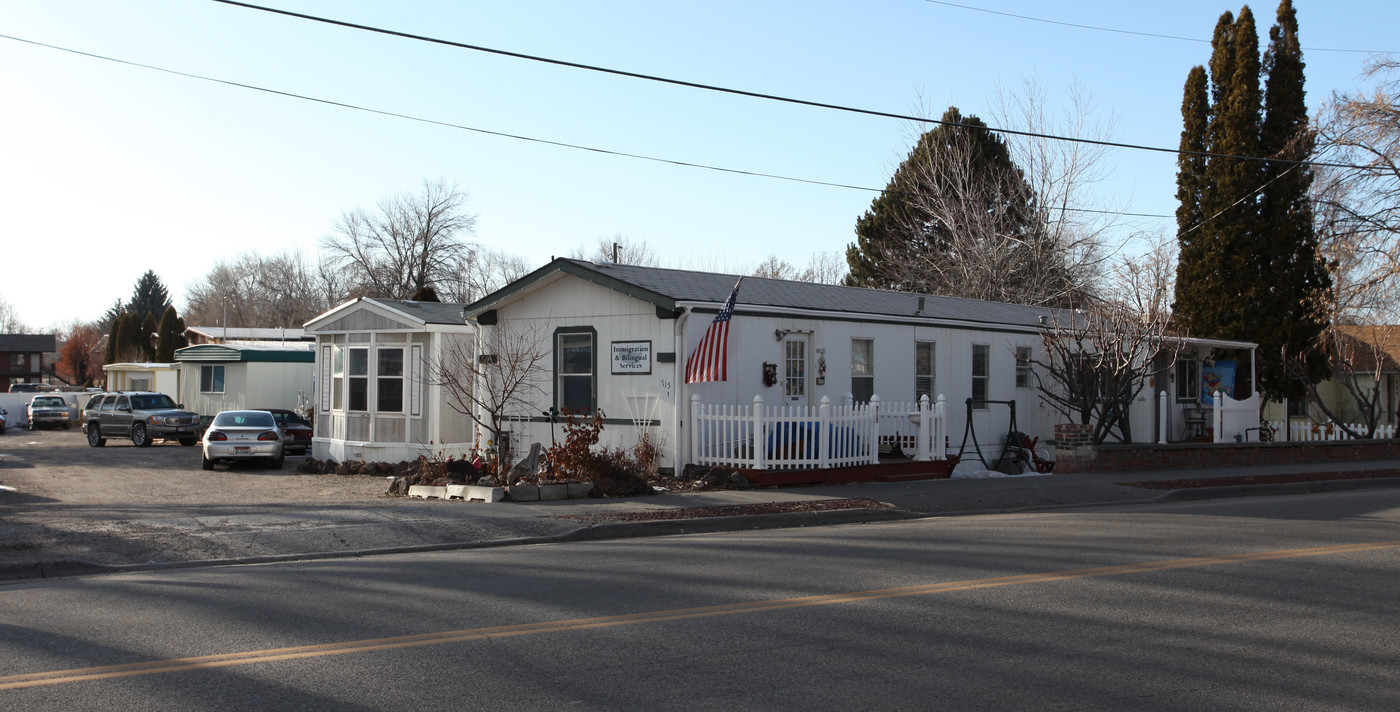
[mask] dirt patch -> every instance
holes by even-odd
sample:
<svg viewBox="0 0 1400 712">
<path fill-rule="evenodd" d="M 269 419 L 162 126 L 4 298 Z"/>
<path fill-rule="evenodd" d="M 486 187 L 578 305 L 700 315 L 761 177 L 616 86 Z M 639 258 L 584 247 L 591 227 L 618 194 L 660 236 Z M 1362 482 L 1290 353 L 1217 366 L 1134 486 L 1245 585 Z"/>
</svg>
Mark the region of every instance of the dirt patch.
<svg viewBox="0 0 1400 712">
<path fill-rule="evenodd" d="M 1287 483 L 1361 479 L 1400 477 L 1400 469 L 1330 472 L 1314 472 L 1306 473 L 1189 479 L 1162 480 L 1141 482 L 1123 482 L 1117 484 L 1156 490 L 1169 490 Z"/>
<path fill-rule="evenodd" d="M 892 509 L 893 505 L 868 499 L 838 499 L 834 500 L 820 500 L 686 508 L 655 511 L 562 515 L 555 518 L 594 524 L 612 522 L 652 521 L 797 512 L 843 510 L 850 509 Z"/>
</svg>

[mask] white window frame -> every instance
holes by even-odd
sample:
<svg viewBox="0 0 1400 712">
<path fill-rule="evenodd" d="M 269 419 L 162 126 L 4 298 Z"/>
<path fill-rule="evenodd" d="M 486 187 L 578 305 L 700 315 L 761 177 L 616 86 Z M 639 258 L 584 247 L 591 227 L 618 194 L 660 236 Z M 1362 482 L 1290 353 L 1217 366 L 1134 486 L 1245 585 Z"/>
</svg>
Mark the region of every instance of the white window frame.
<svg viewBox="0 0 1400 712">
<path fill-rule="evenodd" d="M 857 381 L 864 382 L 865 390 L 870 396 L 874 396 L 874 340 L 867 338 L 851 338 L 851 391 L 856 402 L 862 403 L 868 402 L 870 398 L 857 387 Z M 858 351 L 863 347 L 864 364 L 860 362 Z"/>
<path fill-rule="evenodd" d="M 199 388 L 201 394 L 222 394 L 226 392 L 226 370 L 223 364 L 201 364 L 200 369 L 200 377 Z M 217 391 L 213 386 L 218 385 Z M 207 380 L 205 374 L 209 374 Z M 214 374 L 218 374 L 216 379 Z"/>
<path fill-rule="evenodd" d="M 1015 349 L 1016 371 L 1015 376 L 1015 384 L 1017 388 L 1026 389 L 1032 388 L 1034 385 L 1031 368 L 1031 361 L 1033 353 L 1032 347 L 1028 346 L 1017 346 Z"/>
<path fill-rule="evenodd" d="M 971 347 L 971 358 L 970 369 L 971 373 L 970 394 L 973 399 L 973 409 L 978 410 L 984 410 L 988 408 L 986 401 L 990 398 L 990 363 L 991 349 L 990 344 L 981 344 L 973 343 Z M 980 399 L 978 395 L 980 385 L 981 394 Z"/>
<path fill-rule="evenodd" d="M 914 391 L 916 399 L 926 393 L 929 397 L 931 402 L 936 400 L 937 396 L 936 385 L 937 381 L 936 376 L 936 341 L 915 341 L 916 350 L 914 362 L 915 378 Z M 927 373 L 919 373 L 920 350 L 928 350 Z M 927 380 L 927 388 L 920 388 L 923 380 Z"/>
<path fill-rule="evenodd" d="M 404 378 L 406 368 L 405 359 L 406 349 L 400 345 L 391 347 L 380 347 L 375 350 L 375 376 L 374 411 L 378 413 L 405 413 L 406 397 Z M 389 409 L 384 407 L 383 395 L 385 385 L 391 385 L 396 382 L 399 390 L 399 401 L 397 409 Z M 398 373 L 387 375 L 383 358 L 387 353 L 395 351 L 399 353 Z"/>
</svg>

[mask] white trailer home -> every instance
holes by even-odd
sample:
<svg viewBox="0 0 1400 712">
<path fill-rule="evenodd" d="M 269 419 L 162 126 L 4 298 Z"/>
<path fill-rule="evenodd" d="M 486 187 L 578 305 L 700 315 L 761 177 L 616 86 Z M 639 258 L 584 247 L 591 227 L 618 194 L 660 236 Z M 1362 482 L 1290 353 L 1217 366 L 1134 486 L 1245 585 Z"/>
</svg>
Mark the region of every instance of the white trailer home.
<svg viewBox="0 0 1400 712">
<path fill-rule="evenodd" d="M 431 385 L 433 369 L 449 354 L 473 354 L 475 329 L 464 320 L 462 304 L 359 298 L 330 310 L 305 324 L 306 333 L 315 336 L 316 387 L 313 456 L 320 459 L 380 461 L 394 462 L 413 459 L 423 454 L 462 457 L 475 446 L 475 428 L 470 419 L 455 412 L 441 388 Z"/>
<path fill-rule="evenodd" d="M 230 342 L 190 346 L 175 350 L 174 357 L 181 370 L 179 402 L 200 415 L 206 425 L 221 410 L 268 408 L 295 410 L 300 406 L 309 404 L 314 392 L 315 380 L 313 343 L 307 342 Z"/>
<path fill-rule="evenodd" d="M 517 453 L 533 441 L 548 445 L 561 434 L 544 414 L 552 408 L 601 409 L 605 415 L 604 442 L 628 447 L 645 428 L 662 447 L 664 463 L 676 469 L 694 461 L 689 429 L 692 395 L 705 404 L 752 405 L 757 395 L 767 405 L 816 406 L 824 400 L 838 405 L 847 400 L 913 403 L 922 395 L 947 399 L 947 436 L 956 455 L 968 429 L 985 451 L 998 449 L 1013 428 L 1046 441 L 1057 417 L 1038 399 L 1030 364 L 1042 348 L 1040 333 L 1045 308 L 752 277 L 742 279 L 728 333 L 727 381 L 685 384 L 685 362 L 736 285 L 733 275 L 588 262 L 560 258 L 465 308 L 465 315 L 478 325 L 480 343 L 491 343 L 493 329 L 533 335 L 551 351 L 542 393 L 520 404 L 512 414 L 511 432 Z M 969 422 L 967 399 L 975 399 Z"/>
</svg>

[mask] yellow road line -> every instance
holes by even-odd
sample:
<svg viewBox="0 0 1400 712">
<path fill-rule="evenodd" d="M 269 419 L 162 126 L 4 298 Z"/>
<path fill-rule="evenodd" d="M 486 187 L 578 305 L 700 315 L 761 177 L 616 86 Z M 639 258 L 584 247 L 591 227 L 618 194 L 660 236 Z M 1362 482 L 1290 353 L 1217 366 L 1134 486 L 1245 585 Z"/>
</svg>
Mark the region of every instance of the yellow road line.
<svg viewBox="0 0 1400 712">
<path fill-rule="evenodd" d="M 773 600 L 758 601 L 620 615 L 492 627 L 203 656 L 6 676 L 0 677 L 0 690 L 4 690 L 105 679 L 386 650 L 477 640 L 533 635 L 818 606 L 1011 586 L 1238 563 L 1339 554 L 1400 548 L 1400 541 L 1376 542 L 1180 559 L 958 581 L 933 584 Z"/>
</svg>

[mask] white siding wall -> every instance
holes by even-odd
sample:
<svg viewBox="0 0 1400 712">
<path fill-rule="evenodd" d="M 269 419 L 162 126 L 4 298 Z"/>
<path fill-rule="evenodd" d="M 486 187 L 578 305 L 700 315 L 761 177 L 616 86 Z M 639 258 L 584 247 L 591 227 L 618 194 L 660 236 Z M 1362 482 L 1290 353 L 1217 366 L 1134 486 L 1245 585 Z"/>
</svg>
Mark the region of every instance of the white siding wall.
<svg viewBox="0 0 1400 712">
<path fill-rule="evenodd" d="M 597 404 L 608 419 L 630 420 L 634 418 L 658 420 L 662 426 L 653 429 L 653 434 L 662 437 L 663 452 L 671 453 L 676 439 L 666 432 L 674 418 L 677 393 L 674 363 L 659 363 L 658 354 L 674 352 L 675 319 L 658 319 L 654 305 L 578 279 L 564 278 L 505 306 L 499 313 L 499 324 L 515 330 L 528 329 L 535 325 L 553 354 L 554 333 L 561 327 L 590 327 L 596 330 L 595 344 Z M 523 452 L 533 441 L 549 447 L 552 442 L 550 425 L 537 418 L 554 404 L 554 364 L 552 356 L 546 363 L 545 394 L 538 396 L 519 414 L 532 420 L 511 424 L 517 452 Z M 611 374 L 611 344 L 624 341 L 651 341 L 651 374 Z M 602 444 L 627 448 L 638 438 L 637 429 L 628 424 L 607 424 L 602 432 Z M 552 437 L 562 440 L 564 430 L 556 425 Z M 677 353 L 676 359 L 683 366 L 685 356 Z"/>
<path fill-rule="evenodd" d="M 314 386 L 314 363 L 244 362 L 211 363 L 185 362 L 181 364 L 183 370 L 181 400 L 187 408 L 209 418 L 223 410 L 254 408 L 296 409 L 298 403 L 298 394 L 303 393 L 310 399 Z M 200 392 L 200 375 L 202 366 L 224 366 L 224 390 L 222 394 Z"/>
<path fill-rule="evenodd" d="M 1050 439 L 1055 418 L 1041 403 L 1034 388 L 1016 388 L 1015 346 L 1030 346 L 1038 356 L 1041 340 L 1034 334 L 769 316 L 736 316 L 731 324 L 727 382 L 683 385 L 684 361 L 710 325 L 714 314 L 691 313 L 684 322 L 684 347 L 676 353 L 674 332 L 678 321 L 658 318 L 651 304 L 578 279 L 561 278 L 500 308 L 497 323 L 517 330 L 538 324 L 542 337 L 551 340 L 559 327 L 591 327 L 597 331 L 597 401 L 609 419 L 651 418 L 661 423 L 653 432 L 663 439 L 663 462 L 670 463 L 677 442 L 683 461 L 688 455 L 688 430 L 674 431 L 676 402 L 684 404 L 680 420 L 688 418 L 688 395 L 696 392 L 705 403 L 750 404 L 757 393 L 770 405 L 782 404 L 783 346 L 774 331 L 806 332 L 808 359 L 808 404 L 817 406 L 824 395 L 839 403 L 851 389 L 851 339 L 872 339 L 874 347 L 874 391 L 884 402 L 915 400 L 915 341 L 936 342 L 936 392 L 947 397 L 951 446 L 956 453 L 965 428 L 965 401 L 971 394 L 971 358 L 973 342 L 990 346 L 989 399 L 1017 401 L 1017 429 L 1034 437 Z M 652 372 L 648 375 L 611 375 L 610 346 L 613 341 L 652 341 Z M 1010 426 L 1008 407 L 994 406 L 974 413 L 975 434 L 990 458 L 996 456 Z M 511 425 L 518 453 L 531 442 L 552 443 L 549 425 L 536 420 Z M 637 430 L 628 424 L 606 424 L 602 443 L 624 447 L 636 441 Z M 545 365 L 551 377 L 544 395 L 534 400 L 525 415 L 537 415 L 552 406 L 555 388 L 552 359 Z M 779 383 L 770 387 L 763 386 L 763 363 L 778 364 Z M 675 363 L 658 363 L 657 354 L 675 352 Z M 826 363 L 824 383 L 817 382 L 821 357 Z M 554 437 L 562 439 L 562 428 L 555 428 Z"/>
</svg>

